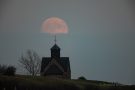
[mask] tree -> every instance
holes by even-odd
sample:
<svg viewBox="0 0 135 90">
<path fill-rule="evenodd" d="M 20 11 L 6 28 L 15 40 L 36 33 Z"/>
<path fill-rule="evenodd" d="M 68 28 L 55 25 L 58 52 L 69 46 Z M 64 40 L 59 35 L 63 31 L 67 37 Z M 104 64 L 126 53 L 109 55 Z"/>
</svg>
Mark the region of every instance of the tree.
<svg viewBox="0 0 135 90">
<path fill-rule="evenodd" d="M 33 76 L 37 75 L 38 73 L 39 75 L 41 65 L 41 61 L 38 55 L 35 51 L 31 50 L 27 50 L 25 57 L 23 54 L 19 60 L 20 63 L 23 67 L 25 69 Z"/>
<path fill-rule="evenodd" d="M 15 75 L 16 69 L 14 66 L 8 66 L 4 74 L 4 75 L 13 76 Z"/>
<path fill-rule="evenodd" d="M 0 73 L 2 76 L 5 72 L 7 68 L 7 66 L 5 65 L 0 65 Z"/>
<path fill-rule="evenodd" d="M 0 74 L 3 75 L 14 76 L 16 71 L 16 68 L 13 66 L 0 65 Z"/>
</svg>

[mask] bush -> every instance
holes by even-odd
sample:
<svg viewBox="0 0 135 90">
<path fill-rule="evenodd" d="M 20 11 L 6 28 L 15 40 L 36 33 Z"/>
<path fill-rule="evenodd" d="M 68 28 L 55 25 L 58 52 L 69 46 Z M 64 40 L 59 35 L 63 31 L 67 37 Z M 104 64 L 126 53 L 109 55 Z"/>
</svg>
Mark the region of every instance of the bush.
<svg viewBox="0 0 135 90">
<path fill-rule="evenodd" d="M 78 76 L 78 80 L 85 80 L 87 79 L 83 76 L 79 77 Z"/>
<path fill-rule="evenodd" d="M 8 66 L 4 74 L 5 75 L 14 76 L 16 71 L 16 68 L 13 66 Z"/>
<path fill-rule="evenodd" d="M 7 66 L 5 65 L 0 65 L 0 73 L 2 76 L 5 72 L 7 68 Z"/>
<path fill-rule="evenodd" d="M 0 74 L 3 75 L 14 76 L 16 71 L 16 68 L 13 66 L 0 65 Z"/>
</svg>

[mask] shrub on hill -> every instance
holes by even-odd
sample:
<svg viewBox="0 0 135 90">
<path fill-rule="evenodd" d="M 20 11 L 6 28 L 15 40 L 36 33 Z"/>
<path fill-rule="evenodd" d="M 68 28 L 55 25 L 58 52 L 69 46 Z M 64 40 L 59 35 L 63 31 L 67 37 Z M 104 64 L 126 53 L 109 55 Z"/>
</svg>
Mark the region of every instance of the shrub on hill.
<svg viewBox="0 0 135 90">
<path fill-rule="evenodd" d="M 0 74 L 3 75 L 14 76 L 16 71 L 16 68 L 13 66 L 0 65 Z"/>
<path fill-rule="evenodd" d="M 83 76 L 79 77 L 78 76 L 78 80 L 85 80 L 87 79 Z"/>
</svg>

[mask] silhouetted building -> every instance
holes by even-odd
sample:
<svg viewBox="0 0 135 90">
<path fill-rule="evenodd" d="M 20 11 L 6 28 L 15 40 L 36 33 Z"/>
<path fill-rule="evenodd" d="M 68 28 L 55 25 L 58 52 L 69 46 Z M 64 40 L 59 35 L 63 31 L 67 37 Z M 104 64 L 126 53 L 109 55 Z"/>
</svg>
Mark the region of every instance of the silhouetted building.
<svg viewBox="0 0 135 90">
<path fill-rule="evenodd" d="M 41 69 L 41 76 L 45 76 L 54 77 L 63 78 L 70 79 L 71 78 L 71 74 L 70 65 L 69 57 L 60 57 L 60 49 L 58 45 L 56 43 L 51 49 L 51 57 L 44 57 L 42 58 Z"/>
</svg>

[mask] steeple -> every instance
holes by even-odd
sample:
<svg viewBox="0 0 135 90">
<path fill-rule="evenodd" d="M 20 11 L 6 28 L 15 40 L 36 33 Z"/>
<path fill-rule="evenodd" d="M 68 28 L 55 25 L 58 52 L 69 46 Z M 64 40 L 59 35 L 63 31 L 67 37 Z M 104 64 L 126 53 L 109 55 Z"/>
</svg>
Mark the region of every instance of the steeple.
<svg viewBox="0 0 135 90">
<path fill-rule="evenodd" d="M 54 41 L 56 45 L 57 39 L 56 41 L 56 36 L 55 34 L 55 38 Z"/>
<path fill-rule="evenodd" d="M 51 58 L 56 58 L 54 59 L 60 58 L 60 49 L 58 45 L 56 43 L 56 34 L 55 37 L 54 41 L 55 43 L 51 49 Z"/>
</svg>

